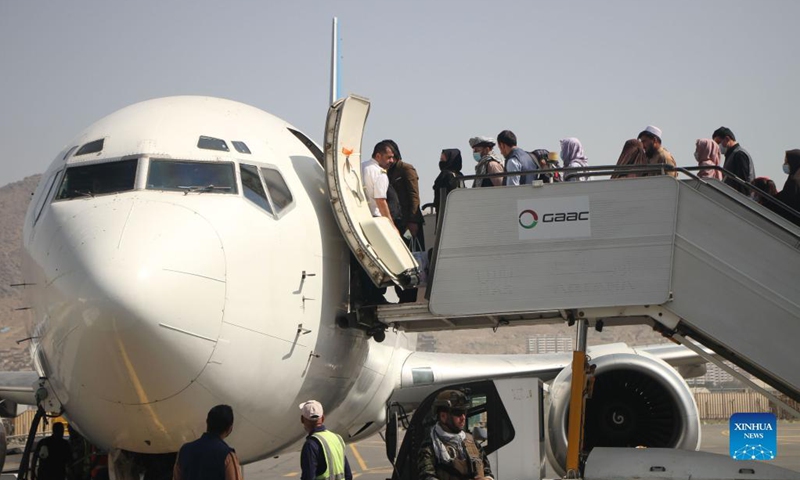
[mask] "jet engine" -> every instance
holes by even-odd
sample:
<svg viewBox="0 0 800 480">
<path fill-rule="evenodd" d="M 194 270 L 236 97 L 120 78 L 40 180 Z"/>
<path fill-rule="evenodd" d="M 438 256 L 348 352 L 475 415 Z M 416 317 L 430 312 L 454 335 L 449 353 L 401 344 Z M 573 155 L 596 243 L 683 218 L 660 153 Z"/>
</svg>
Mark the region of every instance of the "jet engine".
<svg viewBox="0 0 800 480">
<path fill-rule="evenodd" d="M 595 447 L 650 447 L 698 450 L 701 438 L 700 421 L 695 401 L 685 381 L 675 369 L 660 359 L 640 353 L 614 353 L 596 357 L 589 362 L 596 365 L 594 386 L 591 398 L 586 401 L 584 440 L 584 450 L 588 452 Z M 566 368 L 554 379 L 550 389 L 550 400 L 547 414 L 547 453 L 551 464 L 562 477 L 565 473 L 568 418 L 571 384 L 571 368 Z"/>
</svg>

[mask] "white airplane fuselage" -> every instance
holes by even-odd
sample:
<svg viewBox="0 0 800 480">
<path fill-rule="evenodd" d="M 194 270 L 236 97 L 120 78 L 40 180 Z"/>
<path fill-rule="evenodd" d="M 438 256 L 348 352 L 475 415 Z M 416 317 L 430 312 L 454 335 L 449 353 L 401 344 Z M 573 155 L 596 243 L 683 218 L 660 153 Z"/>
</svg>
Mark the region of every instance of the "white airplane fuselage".
<svg viewBox="0 0 800 480">
<path fill-rule="evenodd" d="M 325 405 L 328 426 L 342 433 L 369 435 L 381 427 L 386 400 L 395 388 L 403 360 L 411 353 L 406 335 L 389 333 L 384 343 L 371 342 L 362 331 L 338 328 L 334 319 L 347 308 L 349 252 L 334 221 L 326 191 L 323 167 L 285 122 L 258 109 L 232 101 L 203 97 L 173 97 L 143 102 L 118 111 L 86 129 L 59 154 L 43 176 L 24 222 L 24 274 L 33 313 L 29 327 L 36 370 L 46 378 L 69 420 L 97 446 L 143 453 L 170 453 L 201 434 L 209 407 L 229 403 L 235 410 L 235 429 L 229 440 L 244 462 L 275 455 L 304 437 L 297 404 L 312 397 Z M 234 189 L 202 184 L 163 189 L 151 183 L 156 161 L 214 163 L 236 173 Z M 101 194 L 108 186 L 64 192 L 64 169 L 129 160 L 136 164 L 133 188 Z M 292 197 L 278 214 L 274 197 L 261 206 L 243 193 L 243 165 L 279 171 Z M 201 135 L 225 141 L 229 151 L 198 148 Z M 101 151 L 79 155 L 75 148 L 103 138 Z M 232 142 L 244 142 L 249 153 L 232 148 Z"/>
</svg>

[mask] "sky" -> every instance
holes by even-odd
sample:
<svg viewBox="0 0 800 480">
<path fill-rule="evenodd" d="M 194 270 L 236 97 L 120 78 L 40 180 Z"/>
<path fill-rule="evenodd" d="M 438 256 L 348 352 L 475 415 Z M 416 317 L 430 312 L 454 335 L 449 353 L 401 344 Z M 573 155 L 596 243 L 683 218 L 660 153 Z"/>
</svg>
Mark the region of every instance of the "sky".
<svg viewBox="0 0 800 480">
<path fill-rule="evenodd" d="M 404 160 L 418 168 L 423 203 L 431 200 L 441 149 L 460 148 L 464 156 L 464 174 L 475 172 L 468 139 L 477 135 L 495 136 L 503 129 L 515 131 L 521 148 L 558 150 L 559 138 L 579 137 L 591 165 L 615 164 L 623 144 L 650 124 L 662 129 L 664 146 L 672 152 L 679 166 L 692 166 L 695 139 L 708 138 L 717 127 L 727 125 L 752 155 L 757 175 L 775 179 L 780 190 L 786 177 L 781 170 L 785 149 L 800 148 L 800 37 L 796 32 L 800 2 L 792 0 L 622 1 L 467 1 L 171 1 L 139 0 L 135 2 L 0 0 L 0 145 L 0 186 L 44 171 L 58 152 L 85 127 L 122 107 L 148 99 L 173 95 L 208 95 L 232 99 L 261 108 L 290 122 L 321 145 L 329 95 L 331 19 L 339 18 L 342 55 L 342 92 L 363 95 L 373 102 L 364 137 L 364 152 L 381 139 L 392 138 L 399 144 Z"/>
</svg>

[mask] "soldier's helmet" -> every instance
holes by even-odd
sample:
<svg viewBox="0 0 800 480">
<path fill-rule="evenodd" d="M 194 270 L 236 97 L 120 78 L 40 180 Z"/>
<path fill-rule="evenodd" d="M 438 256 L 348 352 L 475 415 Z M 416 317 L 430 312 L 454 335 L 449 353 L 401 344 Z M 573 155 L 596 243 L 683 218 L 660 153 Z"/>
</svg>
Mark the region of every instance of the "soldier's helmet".
<svg viewBox="0 0 800 480">
<path fill-rule="evenodd" d="M 461 410 L 467 410 L 469 406 L 469 402 L 466 395 L 462 392 L 458 390 L 445 390 L 436 395 L 432 409 L 434 416 L 438 414 L 438 412 L 443 410 L 448 411 L 452 409 Z"/>
</svg>

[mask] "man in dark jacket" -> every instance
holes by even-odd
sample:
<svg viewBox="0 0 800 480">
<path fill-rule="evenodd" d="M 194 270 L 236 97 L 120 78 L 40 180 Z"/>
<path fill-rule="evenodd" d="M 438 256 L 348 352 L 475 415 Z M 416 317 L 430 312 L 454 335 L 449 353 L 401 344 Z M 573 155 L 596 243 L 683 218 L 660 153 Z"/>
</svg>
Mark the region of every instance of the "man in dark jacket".
<svg viewBox="0 0 800 480">
<path fill-rule="evenodd" d="M 385 140 L 393 149 L 395 162 L 389 168 L 387 172 L 390 186 L 396 192 L 400 210 L 400 218 L 394 221 L 408 248 L 413 251 L 417 250 L 421 251 L 425 250 L 422 213 L 420 207 L 420 199 L 418 182 L 419 178 L 414 166 L 403 161 L 399 148 L 393 140 Z M 417 295 L 417 289 L 409 289 L 403 290 L 396 286 L 395 290 L 400 303 L 412 303 L 416 301 Z"/>
<path fill-rule="evenodd" d="M 55 422 L 52 428 L 52 434 L 38 443 L 34 453 L 34 457 L 38 462 L 37 479 L 42 480 L 65 480 L 68 466 L 72 462 L 70 445 L 68 441 L 64 439 L 64 424 L 59 422 Z"/>
<path fill-rule="evenodd" d="M 227 405 L 217 405 L 209 411 L 206 419 L 207 431 L 197 440 L 184 444 L 179 451 L 173 471 L 173 480 L 243 480 L 240 464 L 234 449 L 227 445 L 224 439 L 229 436 L 233 429 L 233 412 L 231 407 Z"/>
<path fill-rule="evenodd" d="M 755 176 L 754 164 L 749 153 L 739 145 L 733 132 L 728 128 L 723 126 L 714 131 L 711 138 L 720 146 L 720 152 L 725 155 L 725 159 L 723 168 L 733 174 L 741 180 L 749 184 L 754 180 Z M 747 188 L 732 180 L 727 177 L 723 181 L 731 187 L 743 194 L 749 196 L 750 192 Z"/>
</svg>

